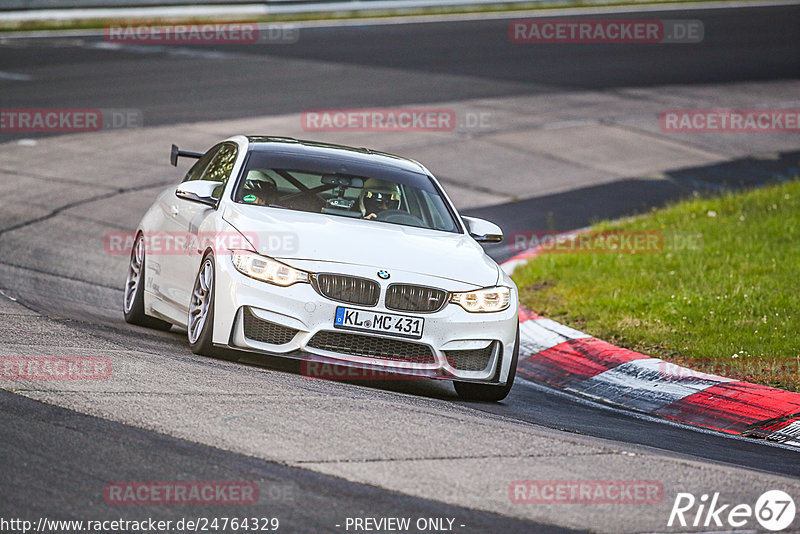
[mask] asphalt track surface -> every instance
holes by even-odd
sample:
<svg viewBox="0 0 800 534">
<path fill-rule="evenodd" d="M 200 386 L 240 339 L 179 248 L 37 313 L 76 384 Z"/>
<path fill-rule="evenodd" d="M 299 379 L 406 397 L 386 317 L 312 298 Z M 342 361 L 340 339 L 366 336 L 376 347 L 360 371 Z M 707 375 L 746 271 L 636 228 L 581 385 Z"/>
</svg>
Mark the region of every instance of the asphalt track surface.
<svg viewBox="0 0 800 534">
<path fill-rule="evenodd" d="M 528 522 L 411 497 L 329 476 L 227 452 L 47 405 L 2 390 L 0 397 L 2 428 L 18 430 L 5 433 L 0 458 L 8 469 L 13 469 L 13 491 L 4 490 L 0 514 L 4 517 L 36 516 L 65 519 L 74 513 L 76 518 L 110 519 L 151 517 L 175 521 L 185 517 L 212 517 L 207 508 L 165 505 L 150 507 L 145 516 L 138 510 L 110 510 L 101 498 L 106 480 L 177 480 L 189 473 L 197 480 L 248 480 L 259 485 L 266 504 L 225 507 L 225 517 L 279 517 L 281 531 L 296 532 L 339 531 L 333 527 L 355 512 L 367 510 L 375 517 L 457 517 L 458 521 L 469 525 L 469 532 L 488 532 L 498 529 L 504 532 L 525 532 L 534 527 L 542 533 L 571 532 L 567 529 Z M 65 469 L 65 444 L 69 449 L 71 468 Z M 44 486 L 52 497 L 42 500 Z M 36 449 L 36 462 L 31 462 L 31 449 Z M 82 473 L 77 477 L 74 468 L 80 464 Z"/>
<path fill-rule="evenodd" d="M 508 25 L 508 21 L 493 21 L 304 29 L 297 45 L 225 47 L 225 61 L 189 54 L 178 64 L 163 53 L 102 49 L 97 38 L 84 38 L 78 47 L 69 38 L 29 39 L 23 45 L 5 43 L 0 50 L 0 71 L 15 72 L 36 66 L 43 75 L 26 84 L 24 92 L 12 82 L 0 81 L 0 101 L 5 108 L 72 107 L 141 109 L 151 125 L 295 112 L 316 108 L 365 107 L 565 91 L 580 88 L 612 90 L 619 87 L 797 78 L 800 73 L 799 7 L 793 6 L 752 9 L 667 12 L 644 17 L 703 19 L 707 39 L 690 53 L 680 45 L 629 46 L 625 45 L 523 47 L 493 38 Z M 421 499 L 273 463 L 81 414 L 0 391 L 3 443 L 0 447 L 4 483 L 0 495 L 0 516 L 50 516 L 85 518 L 88 510 L 106 516 L 98 491 L 106 480 L 226 479 L 246 472 L 248 478 L 292 486 L 292 499 L 274 499 L 264 512 L 282 516 L 292 531 L 340 531 L 331 525 L 347 515 L 458 516 L 475 532 L 547 531 L 543 525 Z M 393 384 L 364 390 L 392 395 L 402 404 L 406 394 L 463 405 L 470 409 L 532 425 L 658 450 L 666 454 L 800 478 L 796 451 L 669 424 L 576 400 L 519 379 L 509 398 L 501 404 L 461 404 L 445 386 L 424 384 Z M 15 262 L 18 279 L 0 279 L 0 288 L 11 289 L 29 309 L 68 322 L 75 331 L 124 344 L 143 344 L 158 353 L 189 353 L 180 333 L 151 334 L 123 325 L 120 315 L 105 315 L 88 305 L 83 309 L 58 308 L 58 294 L 73 289 L 74 280 L 47 277 L 49 296 L 43 296 L 39 274 L 50 271 L 47 257 L 25 251 Z M 149 513 L 165 519 L 202 512 L 189 507 L 153 509 Z M 569 210 L 573 199 L 567 194 L 548 201 L 556 209 Z M 114 289 L 98 286 L 98 302 Z M 619 214 L 642 206 L 617 206 Z M 615 195 L 611 191 L 605 198 L 614 210 Z M 485 209 L 502 217 L 503 208 Z M 81 283 L 92 283 L 90 272 Z M 276 363 L 273 368 L 293 371 Z"/>
<path fill-rule="evenodd" d="M 26 84 L 24 92 L 11 82 L 0 83 L 0 102 L 7 108 L 63 107 L 65 103 L 78 108 L 134 108 L 143 111 L 148 126 L 175 123 L 299 112 L 310 109 L 386 106 L 577 90 L 766 80 L 798 77 L 800 69 L 799 5 L 776 7 L 655 12 L 624 15 L 629 18 L 697 19 L 703 21 L 705 37 L 701 45 L 671 44 L 590 44 L 543 44 L 529 47 L 508 41 L 508 19 L 469 22 L 301 28 L 297 44 L 263 44 L 185 47 L 197 52 L 220 52 L 230 56 L 221 62 L 188 53 L 179 63 L 166 51 L 147 46 L 122 50 L 104 48 L 102 36 L 85 39 L 88 45 L 75 46 L 80 37 L 32 40 L 18 45 L 6 43 L 0 61 L 0 71 L 19 72 L 35 67 L 40 75 Z"/>
</svg>

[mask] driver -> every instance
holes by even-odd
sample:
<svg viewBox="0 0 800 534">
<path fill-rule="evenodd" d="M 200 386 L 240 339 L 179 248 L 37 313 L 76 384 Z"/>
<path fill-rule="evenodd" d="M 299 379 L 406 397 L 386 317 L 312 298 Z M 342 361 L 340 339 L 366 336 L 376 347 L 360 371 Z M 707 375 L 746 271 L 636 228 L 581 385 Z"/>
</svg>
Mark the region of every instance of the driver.
<svg viewBox="0 0 800 534">
<path fill-rule="evenodd" d="M 277 193 L 277 187 L 275 181 L 263 172 L 258 170 L 250 170 L 245 181 L 242 201 L 246 203 L 252 203 L 261 206 L 268 206 L 276 201 Z"/>
<path fill-rule="evenodd" d="M 359 204 L 363 218 L 370 219 L 376 218 L 380 212 L 388 210 L 397 210 L 400 206 L 400 192 L 398 186 L 395 184 L 372 178 L 368 178 L 364 183 L 359 199 Z"/>
</svg>

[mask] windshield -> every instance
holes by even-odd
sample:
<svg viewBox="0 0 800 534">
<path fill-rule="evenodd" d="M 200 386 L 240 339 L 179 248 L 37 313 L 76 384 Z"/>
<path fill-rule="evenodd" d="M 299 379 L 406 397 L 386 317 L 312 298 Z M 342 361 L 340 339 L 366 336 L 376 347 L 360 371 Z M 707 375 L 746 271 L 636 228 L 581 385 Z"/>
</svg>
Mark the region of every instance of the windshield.
<svg viewBox="0 0 800 534">
<path fill-rule="evenodd" d="M 279 208 L 397 224 L 451 232 L 458 232 L 457 227 L 447 206 L 429 179 L 421 175 L 412 179 L 391 179 L 384 175 L 378 178 L 340 173 L 330 173 L 308 170 L 269 168 L 248 165 L 244 172 L 244 179 L 240 180 L 234 195 L 234 202 L 274 208 Z"/>
</svg>

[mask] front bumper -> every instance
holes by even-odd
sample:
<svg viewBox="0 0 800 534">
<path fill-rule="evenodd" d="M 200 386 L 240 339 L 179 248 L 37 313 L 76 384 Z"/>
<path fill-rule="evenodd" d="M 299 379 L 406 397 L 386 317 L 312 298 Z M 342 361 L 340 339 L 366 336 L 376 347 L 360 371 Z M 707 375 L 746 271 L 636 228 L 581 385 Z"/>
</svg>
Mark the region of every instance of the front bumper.
<svg viewBox="0 0 800 534">
<path fill-rule="evenodd" d="M 453 303 L 434 313 L 398 312 L 384 308 L 383 296 L 388 282 L 381 281 L 381 297 L 376 307 L 366 307 L 337 302 L 320 295 L 310 284 L 300 283 L 287 287 L 279 287 L 244 276 L 233 267 L 229 257 L 218 258 L 215 305 L 214 344 L 243 350 L 305 360 L 304 370 L 313 373 L 331 373 L 323 366 L 334 365 L 362 369 L 355 377 L 413 377 L 504 384 L 508 378 L 516 338 L 518 311 L 516 288 L 512 288 L 511 305 L 504 311 L 492 313 L 470 313 Z M 407 339 L 385 334 L 344 331 L 333 324 L 338 305 L 377 313 L 400 314 L 424 318 L 423 336 L 418 339 Z M 453 291 L 473 289 L 464 285 L 414 273 L 392 272 L 392 282 L 425 285 Z M 374 278 L 375 268 L 348 265 L 342 274 Z"/>
</svg>

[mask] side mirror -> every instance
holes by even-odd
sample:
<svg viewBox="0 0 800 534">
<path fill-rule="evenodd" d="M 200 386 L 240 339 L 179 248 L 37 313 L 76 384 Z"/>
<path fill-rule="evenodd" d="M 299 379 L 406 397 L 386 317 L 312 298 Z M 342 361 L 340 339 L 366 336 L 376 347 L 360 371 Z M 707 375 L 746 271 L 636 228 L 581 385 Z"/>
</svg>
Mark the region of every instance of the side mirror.
<svg viewBox="0 0 800 534">
<path fill-rule="evenodd" d="M 224 185 L 223 182 L 213 181 L 195 180 L 181 183 L 175 191 L 177 197 L 187 200 L 201 203 L 216 208 L 218 203 L 218 199 L 214 198 L 213 194 L 216 189 Z"/>
<path fill-rule="evenodd" d="M 480 243 L 498 243 L 503 241 L 503 233 L 500 227 L 488 221 L 477 218 L 464 216 L 462 218 L 471 237 Z"/>
</svg>

